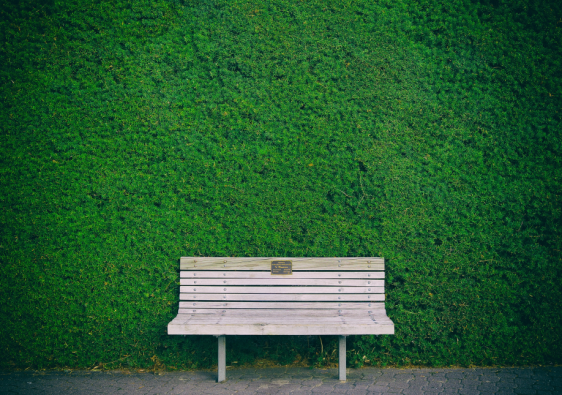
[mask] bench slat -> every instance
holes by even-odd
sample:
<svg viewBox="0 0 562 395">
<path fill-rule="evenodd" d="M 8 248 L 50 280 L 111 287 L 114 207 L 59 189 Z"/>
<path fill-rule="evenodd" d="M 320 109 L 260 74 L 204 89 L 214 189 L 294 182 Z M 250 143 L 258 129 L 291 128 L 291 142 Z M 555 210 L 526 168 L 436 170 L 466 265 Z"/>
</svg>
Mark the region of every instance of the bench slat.
<svg viewBox="0 0 562 395">
<path fill-rule="evenodd" d="M 179 298 L 181 300 L 210 301 L 215 300 L 238 301 L 385 301 L 385 294 L 223 294 L 209 294 L 187 293 L 180 293 Z"/>
<path fill-rule="evenodd" d="M 385 310 L 385 303 L 374 303 L 364 302 L 354 303 L 346 302 L 342 303 L 334 302 L 203 302 L 179 302 L 180 315 L 182 309 L 210 309 L 214 308 L 219 309 L 227 308 L 232 309 L 314 309 L 351 309 L 374 310 Z"/>
<path fill-rule="evenodd" d="M 274 310 L 264 309 L 185 309 L 188 313 L 179 313 L 178 315 L 186 314 L 185 320 L 190 320 L 192 315 L 203 314 L 208 316 L 200 319 L 216 319 L 220 317 L 232 319 L 249 319 L 262 321 L 277 320 L 283 322 L 287 319 L 293 320 L 297 319 L 310 321 L 312 318 L 321 317 L 322 319 L 333 318 L 341 319 L 342 318 L 364 319 L 382 321 L 388 318 L 385 310 L 375 310 L 339 309 L 335 308 L 330 310 L 310 309 L 302 309 L 298 310 L 286 309 L 283 310 L 279 309 Z"/>
<path fill-rule="evenodd" d="M 310 324 L 314 323 L 313 321 L 318 321 L 324 324 L 341 324 L 345 325 L 368 324 L 388 324 L 392 322 L 389 320 L 373 320 L 368 317 L 364 318 L 346 317 L 314 317 L 313 320 L 309 318 L 308 320 L 304 317 L 285 319 L 268 317 L 268 320 L 261 320 L 257 318 L 242 318 L 218 316 L 211 314 L 194 314 L 190 315 L 183 315 L 191 318 L 181 322 L 181 324 L 186 325 L 206 324 L 213 325 L 244 324 L 263 325 L 278 324 Z"/>
<path fill-rule="evenodd" d="M 385 278 L 385 272 L 294 272 L 290 275 L 271 275 L 270 271 L 263 272 L 255 271 L 180 271 L 180 278 L 249 278 L 253 279 L 264 278 L 283 278 L 306 279 L 328 279 L 332 278 L 353 279 Z"/>
<path fill-rule="evenodd" d="M 278 324 L 276 325 L 314 324 L 314 321 L 319 321 L 315 324 L 321 323 L 326 324 L 354 325 L 359 324 L 390 324 L 391 320 L 373 320 L 368 317 L 364 318 L 344 317 L 314 317 L 314 320 L 308 319 L 304 317 L 293 317 L 286 319 L 270 317 L 266 320 L 255 318 L 232 317 L 216 316 L 213 314 L 195 314 L 189 315 L 185 314 L 181 316 L 189 317 L 177 322 L 178 324 L 187 325 L 205 324 L 212 325 L 244 324 L 263 325 Z"/>
<path fill-rule="evenodd" d="M 225 310 L 219 308 L 213 309 L 207 309 L 196 308 L 192 309 L 178 309 L 178 314 L 219 314 Z M 286 308 L 271 309 L 282 315 L 287 314 L 291 314 L 293 310 L 289 307 L 284 307 Z M 369 309 L 349 309 L 347 310 L 364 311 L 370 311 L 381 312 L 381 314 L 386 315 L 386 310 L 382 309 L 378 309 L 372 310 L 369 306 Z M 325 310 L 339 311 L 337 307 L 333 307 L 330 309 Z M 229 309 L 231 311 L 239 311 L 244 309 L 233 309 L 231 306 Z M 264 307 L 255 307 L 257 310 Z"/>
<path fill-rule="evenodd" d="M 360 280 L 338 279 L 298 279 L 276 278 L 250 279 L 229 279 L 223 278 L 211 279 L 191 278 L 189 279 L 180 279 L 180 285 L 191 285 L 195 286 L 210 285 L 226 286 L 239 285 L 247 286 L 252 285 L 260 285 L 264 286 L 271 285 L 296 286 L 314 285 L 315 286 L 334 286 L 338 287 L 345 286 L 354 286 L 371 287 L 376 286 L 380 287 L 384 286 L 384 280 Z"/>
<path fill-rule="evenodd" d="M 316 323 L 298 323 L 262 325 L 250 324 L 227 324 L 211 325 L 206 323 L 202 324 L 175 324 L 173 320 L 168 326 L 168 334 L 173 335 L 282 335 L 369 335 L 394 334 L 394 325 L 391 323 L 384 323 L 348 324 L 336 323 L 338 324 Z"/>
<path fill-rule="evenodd" d="M 338 287 L 304 286 L 300 287 L 296 286 L 291 287 L 271 286 L 256 287 L 246 286 L 242 286 L 238 287 L 234 286 L 180 286 L 180 293 L 220 293 L 224 294 L 229 293 L 247 293 L 270 294 L 280 294 L 291 293 L 301 294 L 305 293 L 324 294 L 367 293 L 384 293 L 384 287 Z"/>
<path fill-rule="evenodd" d="M 179 315 L 184 314 L 189 314 L 187 315 L 196 314 L 220 314 L 226 310 L 219 308 L 213 308 L 209 309 L 201 308 L 187 308 L 183 309 L 179 309 L 178 312 Z M 283 315 L 292 313 L 293 309 L 289 307 L 284 308 L 272 309 Z M 357 311 L 381 311 L 383 315 L 386 315 L 386 310 L 379 309 L 373 310 L 370 308 L 368 309 L 350 309 Z M 236 312 L 242 310 L 244 309 L 234 309 L 231 307 L 227 307 L 228 310 Z M 325 310 L 339 311 L 337 307 L 333 307 L 330 309 Z M 263 308 L 264 307 L 259 307 L 256 309 Z"/>
<path fill-rule="evenodd" d="M 352 310 L 325 310 L 295 310 L 279 311 L 261 309 L 257 310 L 242 309 L 238 310 L 230 309 L 220 313 L 213 312 L 206 314 L 179 314 L 168 326 L 168 333 L 173 334 L 240 335 L 313 335 L 394 334 L 394 324 L 385 313 L 379 312 L 368 314 L 364 311 Z"/>
<path fill-rule="evenodd" d="M 312 323 L 318 319 L 324 322 L 349 322 L 353 321 L 357 322 L 362 321 L 370 322 L 374 321 L 381 322 L 390 321 L 385 312 L 380 312 L 372 313 L 362 310 L 316 310 L 312 309 L 294 310 L 270 310 L 264 309 L 258 310 L 254 309 L 220 310 L 212 309 L 206 314 L 178 314 L 176 319 L 185 323 L 195 322 L 199 323 L 204 322 L 223 322 L 221 323 L 236 322 L 244 323 L 252 321 L 258 324 L 269 323 L 304 322 Z"/>
<path fill-rule="evenodd" d="M 320 257 L 299 258 L 283 257 L 182 257 L 180 260 L 180 270 L 256 270 L 269 271 L 271 268 L 271 262 L 275 260 L 288 260 L 292 261 L 292 271 L 309 270 L 337 270 L 341 271 L 354 270 L 363 270 L 367 271 L 384 270 L 384 258 L 376 257 L 363 257 L 359 258 L 341 257 L 330 258 Z"/>
</svg>

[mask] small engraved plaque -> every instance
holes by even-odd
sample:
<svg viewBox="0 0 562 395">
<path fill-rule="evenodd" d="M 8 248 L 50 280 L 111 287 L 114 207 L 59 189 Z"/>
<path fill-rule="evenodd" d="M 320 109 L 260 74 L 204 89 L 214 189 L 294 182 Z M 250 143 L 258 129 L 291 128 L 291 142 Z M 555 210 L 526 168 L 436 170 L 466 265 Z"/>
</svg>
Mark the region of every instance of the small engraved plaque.
<svg viewBox="0 0 562 395">
<path fill-rule="evenodd" d="M 271 264 L 271 274 L 274 275 L 291 275 L 292 273 L 292 261 L 272 261 Z"/>
</svg>

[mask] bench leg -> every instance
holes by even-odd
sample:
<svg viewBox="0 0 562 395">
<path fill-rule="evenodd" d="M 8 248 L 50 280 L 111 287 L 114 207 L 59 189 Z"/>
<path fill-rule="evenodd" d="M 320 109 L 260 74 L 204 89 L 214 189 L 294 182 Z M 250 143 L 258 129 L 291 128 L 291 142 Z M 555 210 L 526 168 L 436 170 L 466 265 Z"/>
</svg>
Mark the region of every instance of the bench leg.
<svg viewBox="0 0 562 395">
<path fill-rule="evenodd" d="M 223 336 L 218 336 L 218 382 L 222 382 L 225 381 L 226 361 L 225 338 L 224 334 Z"/>
<path fill-rule="evenodd" d="M 339 336 L 339 359 L 338 363 L 339 371 L 339 380 L 342 381 L 346 381 L 346 336 Z"/>
</svg>

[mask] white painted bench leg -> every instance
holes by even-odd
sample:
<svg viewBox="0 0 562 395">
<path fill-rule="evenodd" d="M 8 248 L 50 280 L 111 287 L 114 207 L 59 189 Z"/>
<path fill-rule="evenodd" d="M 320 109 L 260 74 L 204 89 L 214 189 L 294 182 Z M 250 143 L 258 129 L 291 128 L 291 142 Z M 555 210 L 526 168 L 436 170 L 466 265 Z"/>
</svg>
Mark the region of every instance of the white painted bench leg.
<svg viewBox="0 0 562 395">
<path fill-rule="evenodd" d="M 346 381 L 346 336 L 339 336 L 339 359 L 338 363 L 339 369 L 339 380 L 342 381 Z"/>
<path fill-rule="evenodd" d="M 226 361 L 225 339 L 225 335 L 218 336 L 218 382 L 222 382 L 225 381 Z"/>
</svg>

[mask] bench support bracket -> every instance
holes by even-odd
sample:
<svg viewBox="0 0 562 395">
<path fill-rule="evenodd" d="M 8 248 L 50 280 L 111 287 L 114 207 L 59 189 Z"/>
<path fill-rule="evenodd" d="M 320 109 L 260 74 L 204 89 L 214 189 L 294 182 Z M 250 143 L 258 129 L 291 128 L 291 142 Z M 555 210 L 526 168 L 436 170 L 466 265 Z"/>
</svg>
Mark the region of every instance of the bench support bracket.
<svg viewBox="0 0 562 395">
<path fill-rule="evenodd" d="M 338 362 L 339 378 L 340 381 L 346 381 L 346 336 L 339 336 L 339 358 Z"/>
<path fill-rule="evenodd" d="M 225 341 L 226 335 L 221 335 L 223 336 L 217 336 L 218 338 L 218 377 L 217 382 L 221 382 L 225 381 L 226 371 L 226 356 Z"/>
</svg>

